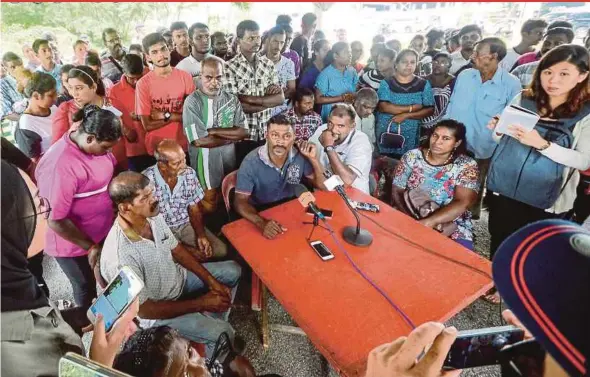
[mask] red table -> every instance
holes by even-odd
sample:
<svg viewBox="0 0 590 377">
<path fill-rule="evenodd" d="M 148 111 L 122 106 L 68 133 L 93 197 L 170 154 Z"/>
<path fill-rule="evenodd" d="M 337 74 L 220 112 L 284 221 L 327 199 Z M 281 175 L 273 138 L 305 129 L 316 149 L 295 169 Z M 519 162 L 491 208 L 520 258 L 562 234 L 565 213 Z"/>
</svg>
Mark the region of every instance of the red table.
<svg viewBox="0 0 590 377">
<path fill-rule="evenodd" d="M 364 376 L 367 354 L 376 346 L 408 334 L 412 330 L 390 303 L 357 272 L 325 229 L 317 227 L 311 240 L 322 240 L 336 257 L 329 261 L 322 261 L 305 241 L 312 227 L 302 222 L 312 219 L 295 199 L 263 212 L 263 216 L 276 220 L 289 230 L 273 240 L 266 240 L 255 226 L 243 219 L 223 226 L 223 232 L 268 288 L 319 350 L 339 373 L 346 376 Z M 445 322 L 492 287 L 490 262 L 436 232 L 423 226 L 400 212 L 355 189 L 348 189 L 348 194 L 354 200 L 380 204 L 381 212 L 377 214 L 363 212 L 384 227 L 399 235 L 392 235 L 361 216 L 361 226 L 373 234 L 374 241 L 367 249 L 346 244 L 340 235 L 345 226 L 356 224 L 354 218 L 341 198 L 334 192 L 315 192 L 318 207 L 334 210 L 333 218 L 328 220 L 336 235 L 360 269 L 378 284 L 416 325 L 431 320 Z M 473 271 L 465 264 L 482 272 Z"/>
</svg>

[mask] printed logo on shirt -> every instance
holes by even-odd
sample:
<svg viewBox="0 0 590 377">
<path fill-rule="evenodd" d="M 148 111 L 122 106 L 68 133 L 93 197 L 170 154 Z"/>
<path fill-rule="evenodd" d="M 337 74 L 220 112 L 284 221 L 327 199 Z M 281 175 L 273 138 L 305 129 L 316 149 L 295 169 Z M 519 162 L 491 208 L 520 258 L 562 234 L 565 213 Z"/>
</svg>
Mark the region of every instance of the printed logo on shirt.
<svg viewBox="0 0 590 377">
<path fill-rule="evenodd" d="M 290 165 L 287 170 L 287 177 L 286 179 L 288 184 L 299 184 L 300 182 L 300 166 L 298 165 Z"/>
<path fill-rule="evenodd" d="M 180 97 L 172 98 L 169 97 L 165 98 L 152 98 L 152 108 L 161 111 L 177 112 L 181 112 L 183 107 L 184 97 Z"/>
</svg>

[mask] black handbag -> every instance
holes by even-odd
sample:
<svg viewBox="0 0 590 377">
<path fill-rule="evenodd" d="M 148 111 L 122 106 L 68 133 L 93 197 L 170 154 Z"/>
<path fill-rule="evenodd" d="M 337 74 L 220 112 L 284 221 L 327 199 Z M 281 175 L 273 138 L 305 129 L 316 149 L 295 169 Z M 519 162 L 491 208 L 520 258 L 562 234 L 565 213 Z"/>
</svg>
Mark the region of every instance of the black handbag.
<svg viewBox="0 0 590 377">
<path fill-rule="evenodd" d="M 387 131 L 381 134 L 380 141 L 380 145 L 386 148 L 395 149 L 400 149 L 404 147 L 405 141 L 405 137 L 401 133 L 401 124 L 397 123 L 398 127 L 397 128 L 397 133 L 391 132 L 391 127 L 394 122 L 392 118 L 387 127 Z"/>
</svg>

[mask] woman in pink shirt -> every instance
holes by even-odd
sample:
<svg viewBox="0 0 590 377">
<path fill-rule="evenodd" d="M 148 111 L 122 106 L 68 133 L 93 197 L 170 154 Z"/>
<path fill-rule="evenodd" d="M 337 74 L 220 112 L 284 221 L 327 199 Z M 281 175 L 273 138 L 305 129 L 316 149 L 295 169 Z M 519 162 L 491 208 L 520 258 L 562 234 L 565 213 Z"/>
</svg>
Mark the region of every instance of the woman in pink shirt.
<svg viewBox="0 0 590 377">
<path fill-rule="evenodd" d="M 111 149 L 121 138 L 121 124 L 119 118 L 109 111 L 94 105 L 87 105 L 75 116 L 83 118 L 77 130 L 65 133 L 42 157 L 35 172 L 40 196 L 47 199 L 51 208 L 48 224 L 49 228 L 46 235 L 45 253 L 54 257 L 72 284 L 76 304 L 85 308 L 89 307 L 96 296 L 96 284 L 88 258 L 89 254 L 100 250 L 99 243 L 104 240 L 114 222 L 114 211 L 107 189 L 114 172 L 116 161 Z"/>
</svg>

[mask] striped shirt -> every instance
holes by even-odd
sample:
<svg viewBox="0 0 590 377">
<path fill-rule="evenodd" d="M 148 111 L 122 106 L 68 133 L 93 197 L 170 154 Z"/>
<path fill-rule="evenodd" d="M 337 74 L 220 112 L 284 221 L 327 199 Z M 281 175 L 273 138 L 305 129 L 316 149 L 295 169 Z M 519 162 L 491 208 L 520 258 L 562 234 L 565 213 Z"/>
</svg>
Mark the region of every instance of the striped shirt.
<svg viewBox="0 0 590 377">
<path fill-rule="evenodd" d="M 24 99 L 23 95 L 17 91 L 17 85 L 16 80 L 12 77 L 7 75 L 7 76 L 0 78 L 0 89 L 2 96 L 2 109 L 1 118 L 3 118 L 9 114 L 13 113 L 13 105 L 18 102 Z"/>
</svg>

